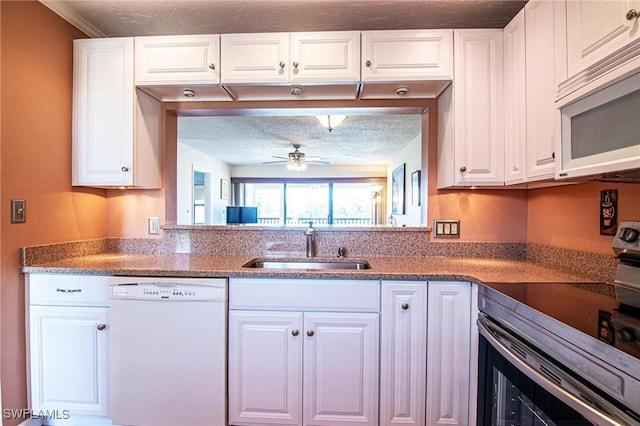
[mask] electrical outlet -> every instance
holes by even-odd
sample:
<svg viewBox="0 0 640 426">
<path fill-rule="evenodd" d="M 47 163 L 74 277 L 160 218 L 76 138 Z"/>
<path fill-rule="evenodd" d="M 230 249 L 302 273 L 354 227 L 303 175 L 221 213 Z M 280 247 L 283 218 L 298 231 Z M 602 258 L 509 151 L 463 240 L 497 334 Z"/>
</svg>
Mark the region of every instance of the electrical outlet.
<svg viewBox="0 0 640 426">
<path fill-rule="evenodd" d="M 159 234 L 160 226 L 159 217 L 149 217 L 148 220 L 148 233 L 151 234 Z"/>
<path fill-rule="evenodd" d="M 460 220 L 434 220 L 434 238 L 460 238 Z"/>
</svg>

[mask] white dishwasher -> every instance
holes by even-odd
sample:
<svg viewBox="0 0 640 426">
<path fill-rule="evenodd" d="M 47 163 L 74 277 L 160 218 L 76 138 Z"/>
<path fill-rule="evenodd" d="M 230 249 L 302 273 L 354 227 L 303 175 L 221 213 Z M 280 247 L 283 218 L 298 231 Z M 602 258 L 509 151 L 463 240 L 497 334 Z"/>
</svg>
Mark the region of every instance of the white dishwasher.
<svg viewBox="0 0 640 426">
<path fill-rule="evenodd" d="M 133 277 L 111 277 L 110 282 L 110 389 L 111 417 L 114 424 L 154 426 L 222 426 L 226 424 L 226 371 L 227 283 L 225 279 Z"/>
</svg>

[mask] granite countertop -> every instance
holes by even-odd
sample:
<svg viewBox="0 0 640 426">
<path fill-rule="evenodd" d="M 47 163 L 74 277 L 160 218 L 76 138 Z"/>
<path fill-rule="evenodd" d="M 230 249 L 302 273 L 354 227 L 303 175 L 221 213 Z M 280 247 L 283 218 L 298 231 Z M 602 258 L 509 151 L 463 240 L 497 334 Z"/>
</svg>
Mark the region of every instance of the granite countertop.
<svg viewBox="0 0 640 426">
<path fill-rule="evenodd" d="M 346 258 L 342 260 L 367 260 L 372 268 L 367 270 L 301 270 L 255 269 L 243 268 L 242 265 L 257 257 L 252 255 L 174 254 L 138 254 L 102 253 L 69 258 L 21 267 L 24 273 L 61 273 L 147 276 L 202 277 L 257 277 L 356 279 L 407 280 L 460 280 L 480 283 L 497 282 L 573 282 L 578 283 L 593 282 L 593 280 L 560 270 L 525 260 L 477 258 L 435 257 L 386 257 Z M 317 257 L 321 260 L 336 260 L 336 258 Z"/>
</svg>

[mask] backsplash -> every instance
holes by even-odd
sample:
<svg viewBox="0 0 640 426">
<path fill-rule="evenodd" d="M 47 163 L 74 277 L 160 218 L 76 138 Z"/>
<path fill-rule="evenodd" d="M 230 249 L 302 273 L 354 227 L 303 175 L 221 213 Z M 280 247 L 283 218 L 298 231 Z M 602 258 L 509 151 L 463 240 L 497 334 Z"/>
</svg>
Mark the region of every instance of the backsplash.
<svg viewBox="0 0 640 426">
<path fill-rule="evenodd" d="M 487 242 L 437 241 L 429 240 L 430 229 L 415 227 L 386 228 L 365 228 L 316 229 L 316 255 L 320 257 L 337 256 L 338 247 L 346 247 L 346 257 L 356 258 L 369 257 L 457 257 L 525 260 L 599 281 L 611 282 L 615 275 L 616 261 L 613 255 L 609 256 L 536 244 L 512 242 Z M 163 238 L 109 238 L 52 244 L 22 248 L 20 254 L 21 266 L 39 265 L 67 258 L 103 253 L 149 254 L 192 253 L 196 254 L 304 257 L 305 239 L 302 228 L 291 229 L 262 227 L 204 227 L 174 226 L 165 228 Z"/>
</svg>

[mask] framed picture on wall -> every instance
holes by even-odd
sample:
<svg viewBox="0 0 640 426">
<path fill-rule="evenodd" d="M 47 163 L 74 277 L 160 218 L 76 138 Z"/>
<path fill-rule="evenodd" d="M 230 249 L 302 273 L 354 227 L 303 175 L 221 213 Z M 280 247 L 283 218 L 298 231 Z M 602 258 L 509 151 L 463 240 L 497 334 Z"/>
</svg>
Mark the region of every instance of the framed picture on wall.
<svg viewBox="0 0 640 426">
<path fill-rule="evenodd" d="M 405 199 L 405 162 L 393 171 L 392 176 L 392 214 L 404 214 L 405 212 L 404 197 Z"/>
<path fill-rule="evenodd" d="M 412 206 L 420 206 L 420 179 L 421 173 L 418 169 L 411 174 Z"/>
<path fill-rule="evenodd" d="M 221 179 L 220 182 L 220 198 L 224 200 L 228 199 L 228 180 L 226 179 Z"/>
</svg>

